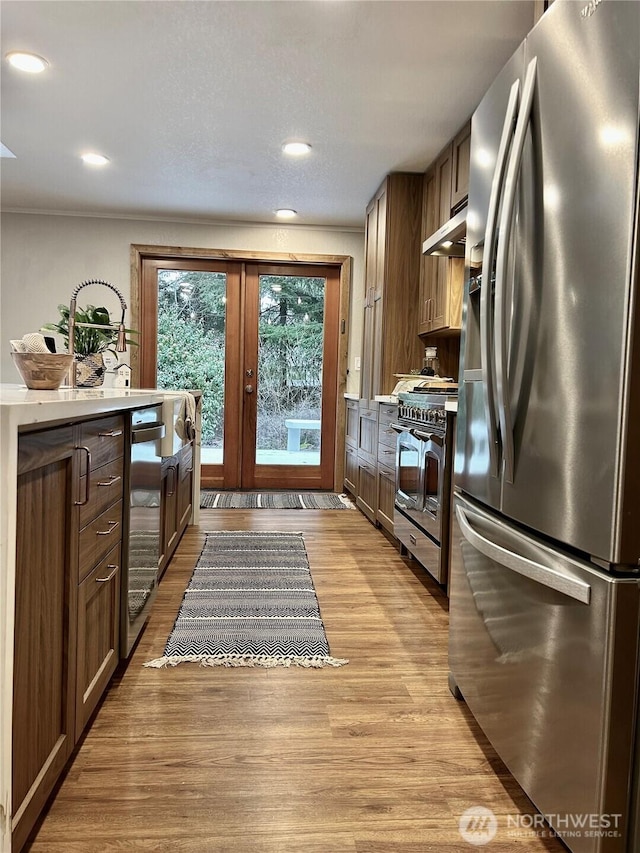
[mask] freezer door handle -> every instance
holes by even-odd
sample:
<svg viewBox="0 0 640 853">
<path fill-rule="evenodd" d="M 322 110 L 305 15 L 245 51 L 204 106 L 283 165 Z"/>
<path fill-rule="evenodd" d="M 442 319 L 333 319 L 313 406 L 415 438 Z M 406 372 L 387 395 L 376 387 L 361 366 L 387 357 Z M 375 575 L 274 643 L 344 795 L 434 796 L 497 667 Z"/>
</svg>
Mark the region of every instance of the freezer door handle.
<svg viewBox="0 0 640 853">
<path fill-rule="evenodd" d="M 505 170 L 516 116 L 520 82 L 516 80 L 511 87 L 492 182 L 484 241 L 484 248 L 482 268 L 482 279 L 483 285 L 480 298 L 480 326 L 481 370 L 485 416 L 489 434 L 489 450 L 490 472 L 493 477 L 498 477 L 498 436 L 494 395 L 494 371 L 492 355 L 492 343 L 494 338 L 491 308 L 492 292 L 491 282 L 494 264 L 497 221 Z"/>
<path fill-rule="evenodd" d="M 495 316 L 496 382 L 504 467 L 504 478 L 507 483 L 514 483 L 514 449 L 513 424 L 508 383 L 508 346 L 509 336 L 506 325 L 511 322 L 511 312 L 507 311 L 505 282 L 513 222 L 518 178 L 521 166 L 526 134 L 530 121 L 536 82 L 537 59 L 534 57 L 529 64 L 526 73 L 521 104 L 518 116 L 509 163 L 506 174 L 504 199 L 500 217 L 499 227 L 500 241 L 498 247 L 496 265 Z"/>
<path fill-rule="evenodd" d="M 527 578 L 587 605 L 590 603 L 591 587 L 588 583 L 561 573 L 550 567 L 526 558 L 491 541 L 474 529 L 467 513 L 461 506 L 456 505 L 456 514 L 463 536 L 476 550 L 503 566 Z"/>
</svg>

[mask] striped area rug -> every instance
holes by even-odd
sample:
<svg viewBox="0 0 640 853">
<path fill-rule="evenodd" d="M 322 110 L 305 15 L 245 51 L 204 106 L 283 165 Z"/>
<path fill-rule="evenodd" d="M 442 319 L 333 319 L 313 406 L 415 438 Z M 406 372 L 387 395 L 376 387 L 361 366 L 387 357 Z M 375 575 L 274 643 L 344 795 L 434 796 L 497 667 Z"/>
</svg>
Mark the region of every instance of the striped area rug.
<svg viewBox="0 0 640 853">
<path fill-rule="evenodd" d="M 205 490 L 201 492 L 200 508 L 239 509 L 256 509 L 260 508 L 273 509 L 355 509 L 355 504 L 344 494 L 317 492 L 313 493 L 239 492 L 219 492 Z"/>
<path fill-rule="evenodd" d="M 203 550 L 187 588 L 175 623 L 162 657 L 148 662 L 143 666 L 160 668 L 187 662 L 197 662 L 204 666 L 260 666 L 267 667 L 296 665 L 306 667 L 341 666 L 349 661 L 331 657 L 307 558 L 303 537 L 301 533 L 221 531 L 207 534 Z"/>
</svg>

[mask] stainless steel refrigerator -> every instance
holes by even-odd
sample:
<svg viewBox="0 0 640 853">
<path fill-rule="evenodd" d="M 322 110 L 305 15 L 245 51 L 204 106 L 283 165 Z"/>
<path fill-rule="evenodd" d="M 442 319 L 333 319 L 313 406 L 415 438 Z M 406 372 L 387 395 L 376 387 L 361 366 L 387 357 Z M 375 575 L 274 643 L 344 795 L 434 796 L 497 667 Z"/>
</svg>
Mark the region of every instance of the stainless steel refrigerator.
<svg viewBox="0 0 640 853">
<path fill-rule="evenodd" d="M 496 79 L 473 116 L 466 249 L 467 278 L 463 318 L 450 591 L 450 665 L 452 690 L 459 690 L 494 747 L 539 810 L 575 853 L 640 852 L 638 821 L 638 678 L 640 623 L 640 431 L 639 188 L 640 2 L 556 0 Z"/>
</svg>

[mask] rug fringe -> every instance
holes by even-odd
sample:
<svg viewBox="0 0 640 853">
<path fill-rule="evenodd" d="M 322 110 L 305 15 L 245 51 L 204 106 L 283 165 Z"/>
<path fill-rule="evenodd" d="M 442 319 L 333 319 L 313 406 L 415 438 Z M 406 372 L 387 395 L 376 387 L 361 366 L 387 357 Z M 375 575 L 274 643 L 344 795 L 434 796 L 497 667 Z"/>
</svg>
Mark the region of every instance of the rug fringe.
<svg viewBox="0 0 640 853">
<path fill-rule="evenodd" d="M 348 509 L 357 509 L 351 498 L 346 493 L 342 493 L 338 495 L 340 502 L 344 504 Z"/>
<path fill-rule="evenodd" d="M 197 662 L 202 666 L 251 667 L 270 667 L 282 666 L 289 667 L 293 665 L 308 668 L 321 668 L 326 666 L 339 667 L 349 663 L 348 659 L 340 659 L 329 656 L 305 657 L 298 656 L 236 655 L 199 655 L 165 656 L 143 663 L 143 667 L 156 668 L 165 668 L 187 662 Z"/>
</svg>

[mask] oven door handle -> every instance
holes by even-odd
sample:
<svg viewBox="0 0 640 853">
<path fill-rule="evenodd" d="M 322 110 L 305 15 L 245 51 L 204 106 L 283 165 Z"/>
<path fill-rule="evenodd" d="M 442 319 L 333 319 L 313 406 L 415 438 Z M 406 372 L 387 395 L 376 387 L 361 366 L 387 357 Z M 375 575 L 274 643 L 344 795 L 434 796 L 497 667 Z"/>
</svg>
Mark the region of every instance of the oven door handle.
<svg viewBox="0 0 640 853">
<path fill-rule="evenodd" d="M 399 424 L 393 423 L 391 423 L 390 426 L 394 431 L 400 434 L 400 433 L 409 432 L 409 428 L 405 426 Z"/>
<path fill-rule="evenodd" d="M 431 443 L 436 445 L 441 448 L 444 446 L 444 437 L 436 433 L 425 433 L 418 430 L 411 430 L 411 434 L 420 440 L 427 441 Z"/>
</svg>

